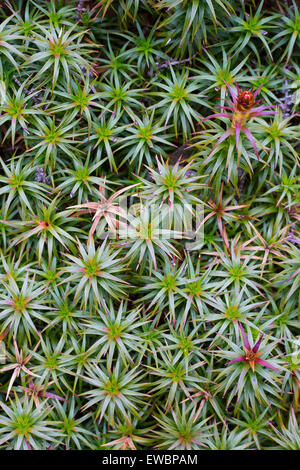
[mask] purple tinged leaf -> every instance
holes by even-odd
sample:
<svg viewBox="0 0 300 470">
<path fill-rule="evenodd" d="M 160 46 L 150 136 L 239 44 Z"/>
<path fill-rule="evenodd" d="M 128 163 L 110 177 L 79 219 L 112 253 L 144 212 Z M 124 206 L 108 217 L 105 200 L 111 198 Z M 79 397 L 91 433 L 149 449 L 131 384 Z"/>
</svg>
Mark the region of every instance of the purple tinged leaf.
<svg viewBox="0 0 300 470">
<path fill-rule="evenodd" d="M 232 111 L 232 107 L 228 106 L 216 106 L 215 108 L 217 109 L 230 110 Z"/>
<path fill-rule="evenodd" d="M 59 396 L 53 393 L 49 392 L 44 392 L 46 393 L 41 392 L 42 397 L 44 395 L 46 396 L 44 397 L 56 399 L 62 401 L 68 401 L 62 397 Z"/>
<path fill-rule="evenodd" d="M 259 160 L 258 152 L 255 140 L 252 134 L 248 128 L 247 127 L 243 127 L 243 129 L 242 129 L 245 134 L 252 145 L 253 148 L 255 152 L 256 156 L 259 162 Z"/>
<path fill-rule="evenodd" d="M 254 346 L 252 350 L 255 354 L 258 350 L 263 337 L 263 336 L 262 334 Z"/>
<path fill-rule="evenodd" d="M 27 445 L 28 450 L 33 450 L 31 446 L 27 440 L 25 438 L 26 447 Z"/>
<path fill-rule="evenodd" d="M 265 367 L 267 367 L 278 372 L 280 372 L 279 369 L 276 368 L 272 365 L 266 361 L 262 359 L 258 358 L 255 360 L 255 364 L 256 363 Z"/>
<path fill-rule="evenodd" d="M 235 92 L 231 86 L 225 81 L 227 87 L 230 93 L 234 103 L 235 105 L 237 101 L 237 96 Z"/>
<path fill-rule="evenodd" d="M 240 356 L 226 363 L 226 365 L 227 365 L 237 362 L 245 362 L 245 358 L 244 356 Z"/>
<path fill-rule="evenodd" d="M 300 273 L 300 268 L 298 268 L 291 276 L 288 280 L 288 282 L 292 279 L 298 274 Z"/>
<path fill-rule="evenodd" d="M 267 109 L 273 108 L 276 106 L 272 105 L 263 105 L 261 106 L 252 108 L 251 113 L 251 115 L 253 111 L 254 113 L 263 111 Z M 274 115 L 276 112 L 277 111 L 274 111 Z"/>
<path fill-rule="evenodd" d="M 226 140 L 227 137 L 233 133 L 233 129 L 231 128 L 230 128 L 228 130 L 224 132 L 220 138 L 218 140 L 214 146 L 211 152 L 212 153 L 215 148 L 219 145 L 225 140 Z"/>
<path fill-rule="evenodd" d="M 251 118 L 263 116 L 272 115 L 277 114 L 277 112 L 271 111 L 267 111 L 263 112 L 254 112 L 252 113 L 251 111 L 251 116 L 250 116 Z"/>
<path fill-rule="evenodd" d="M 236 149 L 238 149 L 239 140 L 241 128 L 241 124 L 238 122 L 236 122 L 235 130 L 236 134 Z"/>
<path fill-rule="evenodd" d="M 215 113 L 217 114 L 213 114 L 206 117 L 201 120 L 200 122 L 202 122 L 212 118 L 219 117 L 225 117 L 230 119 L 233 117 L 229 114 L 227 113 Z"/>
<path fill-rule="evenodd" d="M 257 90 L 253 93 L 254 98 L 256 98 L 256 97 L 260 92 L 261 88 L 262 90 L 263 84 L 261 84 Z"/>
<path fill-rule="evenodd" d="M 241 332 L 243 340 L 244 347 L 248 350 L 250 351 L 251 349 L 251 347 L 245 332 L 241 324 L 239 322 L 239 325 Z"/>
</svg>

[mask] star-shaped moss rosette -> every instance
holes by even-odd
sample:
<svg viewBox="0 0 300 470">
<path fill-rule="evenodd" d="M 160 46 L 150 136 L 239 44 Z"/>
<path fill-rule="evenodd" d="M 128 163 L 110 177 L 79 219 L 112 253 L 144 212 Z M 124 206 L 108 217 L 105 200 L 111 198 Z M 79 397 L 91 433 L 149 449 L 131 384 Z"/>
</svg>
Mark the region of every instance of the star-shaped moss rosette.
<svg viewBox="0 0 300 470">
<path fill-rule="evenodd" d="M 260 358 L 260 353 L 258 352 L 263 336 L 261 334 L 254 346 L 252 348 L 244 330 L 241 324 L 239 322 L 239 326 L 242 336 L 243 342 L 243 346 L 245 353 L 245 355 L 237 357 L 230 361 L 225 365 L 228 365 L 237 362 L 244 362 L 248 363 L 253 371 L 255 371 L 255 363 L 260 365 L 274 370 L 279 372 L 279 369 L 275 368 L 272 364 Z"/>
<path fill-rule="evenodd" d="M 266 106 L 262 105 L 256 106 L 261 100 L 256 101 L 256 98 L 260 91 L 263 85 L 262 85 L 253 93 L 253 89 L 241 91 L 236 83 L 236 92 L 227 82 L 226 85 L 230 93 L 232 100 L 227 100 L 231 106 L 223 106 L 217 107 L 223 110 L 222 112 L 213 114 L 203 119 L 202 122 L 209 119 L 219 117 L 224 117 L 231 120 L 231 126 L 223 133 L 214 146 L 211 152 L 219 145 L 231 135 L 235 135 L 236 139 L 236 148 L 238 149 L 239 140 L 241 132 L 245 132 L 244 133 L 254 149 L 257 159 L 259 160 L 258 152 L 255 139 L 251 132 L 247 126 L 247 122 L 251 118 L 277 114 L 274 110 L 269 110 L 275 106 L 271 105 Z"/>
<path fill-rule="evenodd" d="M 104 229 L 105 225 L 107 224 L 110 231 L 117 236 L 117 231 L 121 224 L 125 224 L 117 218 L 129 219 L 126 210 L 119 206 L 115 200 L 122 194 L 129 189 L 138 185 L 139 184 L 135 184 L 116 191 L 113 195 L 108 198 L 105 197 L 105 191 L 103 187 L 99 186 L 99 193 L 101 200 L 97 202 L 88 202 L 81 204 L 70 206 L 70 209 L 78 209 L 81 214 L 94 212 L 93 221 L 89 233 L 87 244 L 89 245 L 94 234 L 102 219 L 104 219 L 104 225 L 100 226 L 100 231 Z"/>
</svg>

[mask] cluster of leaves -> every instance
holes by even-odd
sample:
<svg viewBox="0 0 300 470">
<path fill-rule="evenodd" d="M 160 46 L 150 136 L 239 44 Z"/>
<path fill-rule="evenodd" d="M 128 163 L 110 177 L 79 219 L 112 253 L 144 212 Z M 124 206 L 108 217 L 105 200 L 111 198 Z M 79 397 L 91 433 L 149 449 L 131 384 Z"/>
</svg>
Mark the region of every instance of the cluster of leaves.
<svg viewBox="0 0 300 470">
<path fill-rule="evenodd" d="M 0 449 L 300 449 L 299 406 L 300 357 L 299 328 L 300 268 L 299 75 L 300 12 L 295 1 L 277 2 L 226 0 L 106 0 L 97 1 L 11 0 L 0 9 Z M 204 234 L 203 241 L 191 235 L 191 219 Z M 203 210 L 202 221 L 198 220 L 200 206 Z"/>
</svg>

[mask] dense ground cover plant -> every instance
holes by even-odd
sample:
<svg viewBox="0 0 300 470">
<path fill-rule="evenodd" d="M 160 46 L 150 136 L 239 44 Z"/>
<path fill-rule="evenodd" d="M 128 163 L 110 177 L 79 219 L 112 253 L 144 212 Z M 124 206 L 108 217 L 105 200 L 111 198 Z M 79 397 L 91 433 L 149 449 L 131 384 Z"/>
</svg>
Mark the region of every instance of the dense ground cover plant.
<svg viewBox="0 0 300 470">
<path fill-rule="evenodd" d="M 300 25 L 299 8 L 295 1 L 239 0 L 79 0 L 9 0 L 0 6 L 0 449 L 200 449 L 300 449 L 299 412 L 300 356 L 300 254 L 299 67 Z"/>
</svg>

